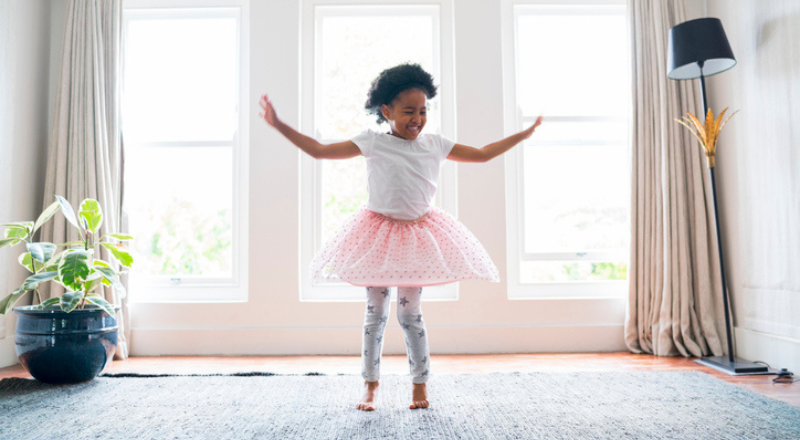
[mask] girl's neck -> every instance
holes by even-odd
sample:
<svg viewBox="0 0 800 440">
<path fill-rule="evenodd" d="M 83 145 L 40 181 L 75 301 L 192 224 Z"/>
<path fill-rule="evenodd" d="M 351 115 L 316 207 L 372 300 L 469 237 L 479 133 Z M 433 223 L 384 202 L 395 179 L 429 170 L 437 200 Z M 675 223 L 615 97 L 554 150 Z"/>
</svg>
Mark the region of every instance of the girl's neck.
<svg viewBox="0 0 800 440">
<path fill-rule="evenodd" d="M 408 141 L 412 141 L 417 139 L 407 139 L 400 135 L 395 133 L 394 132 L 390 130 L 390 131 L 386 133 L 396 138 Z"/>
</svg>

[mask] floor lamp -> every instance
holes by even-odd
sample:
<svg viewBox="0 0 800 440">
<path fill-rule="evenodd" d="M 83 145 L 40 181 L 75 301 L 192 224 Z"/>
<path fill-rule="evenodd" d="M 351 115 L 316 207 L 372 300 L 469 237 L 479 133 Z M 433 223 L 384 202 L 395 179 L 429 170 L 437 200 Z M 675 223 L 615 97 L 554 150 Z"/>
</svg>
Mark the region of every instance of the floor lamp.
<svg viewBox="0 0 800 440">
<path fill-rule="evenodd" d="M 704 119 L 708 111 L 705 87 L 705 77 L 725 71 L 735 66 L 736 62 L 720 20 L 716 18 L 702 18 L 683 22 L 670 29 L 668 55 L 668 77 L 674 80 L 699 79 L 702 97 Z M 708 163 L 712 190 L 717 236 L 728 347 L 728 356 L 717 356 L 703 357 L 695 362 L 733 375 L 774 374 L 766 366 L 734 357 L 728 295 L 723 257 L 717 202 L 714 167 L 713 162 Z"/>
</svg>

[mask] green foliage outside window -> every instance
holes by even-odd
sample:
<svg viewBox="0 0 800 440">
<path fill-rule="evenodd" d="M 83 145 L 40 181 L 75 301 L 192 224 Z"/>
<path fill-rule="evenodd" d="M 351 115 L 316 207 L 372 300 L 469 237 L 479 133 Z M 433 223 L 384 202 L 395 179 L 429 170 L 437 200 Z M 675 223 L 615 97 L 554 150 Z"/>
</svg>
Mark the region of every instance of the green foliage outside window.
<svg viewBox="0 0 800 440">
<path fill-rule="evenodd" d="M 232 241 L 231 214 L 229 209 L 214 211 L 202 211 L 189 202 L 174 200 L 172 205 L 150 209 L 147 222 L 150 226 L 148 233 L 142 234 L 141 247 L 136 249 L 145 256 L 144 270 L 154 275 L 200 275 L 209 276 L 224 275 L 230 272 Z"/>
<path fill-rule="evenodd" d="M 578 262 L 562 266 L 570 281 L 588 281 L 611 280 L 623 280 L 627 279 L 627 264 L 621 263 L 617 264 L 613 263 L 601 262 L 599 263 L 590 263 L 591 271 L 587 274 L 581 273 Z"/>
</svg>

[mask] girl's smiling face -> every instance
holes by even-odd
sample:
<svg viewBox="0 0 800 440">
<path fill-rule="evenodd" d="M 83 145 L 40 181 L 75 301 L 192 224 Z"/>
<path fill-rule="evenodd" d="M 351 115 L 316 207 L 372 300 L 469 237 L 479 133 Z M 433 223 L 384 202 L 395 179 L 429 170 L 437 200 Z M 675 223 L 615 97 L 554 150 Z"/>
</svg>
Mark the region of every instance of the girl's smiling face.
<svg viewBox="0 0 800 440">
<path fill-rule="evenodd" d="M 422 90 L 415 88 L 408 89 L 398 94 L 389 105 L 382 105 L 382 114 L 388 121 L 393 135 L 409 140 L 413 140 L 417 138 L 421 132 L 426 122 L 426 95 Z"/>
</svg>

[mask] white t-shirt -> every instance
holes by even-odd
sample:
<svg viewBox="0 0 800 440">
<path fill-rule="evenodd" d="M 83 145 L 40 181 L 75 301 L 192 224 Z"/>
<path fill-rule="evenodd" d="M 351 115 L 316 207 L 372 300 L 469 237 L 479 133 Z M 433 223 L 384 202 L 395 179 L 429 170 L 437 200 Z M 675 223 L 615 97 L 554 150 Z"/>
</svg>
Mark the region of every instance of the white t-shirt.
<svg viewBox="0 0 800 440">
<path fill-rule="evenodd" d="M 367 164 L 369 197 L 367 208 L 392 218 L 403 220 L 412 220 L 423 216 L 431 207 L 438 184 L 441 167 L 454 146 L 454 142 L 437 134 L 421 134 L 414 140 L 407 140 L 390 134 L 367 130 L 351 139 L 358 147 L 366 159 Z"/>
</svg>

